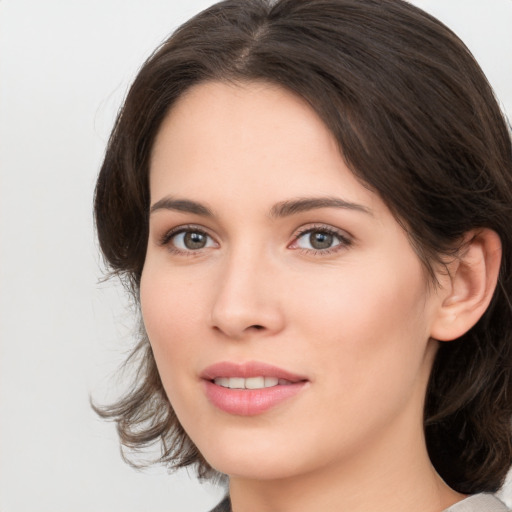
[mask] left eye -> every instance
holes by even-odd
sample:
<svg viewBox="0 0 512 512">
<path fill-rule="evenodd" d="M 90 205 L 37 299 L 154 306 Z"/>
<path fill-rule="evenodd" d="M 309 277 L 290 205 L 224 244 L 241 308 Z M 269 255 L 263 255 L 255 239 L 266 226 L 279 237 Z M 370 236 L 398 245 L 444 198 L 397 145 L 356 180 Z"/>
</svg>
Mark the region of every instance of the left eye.
<svg viewBox="0 0 512 512">
<path fill-rule="evenodd" d="M 330 249 L 343 243 L 342 237 L 334 233 L 324 230 L 312 230 L 304 233 L 298 237 L 295 243 L 297 247 L 304 249 L 317 250 L 323 250 Z"/>
<path fill-rule="evenodd" d="M 192 251 L 215 246 L 215 244 L 211 237 L 204 232 L 191 230 L 182 231 L 173 235 L 171 239 L 172 245 L 178 249 L 184 251 Z"/>
</svg>

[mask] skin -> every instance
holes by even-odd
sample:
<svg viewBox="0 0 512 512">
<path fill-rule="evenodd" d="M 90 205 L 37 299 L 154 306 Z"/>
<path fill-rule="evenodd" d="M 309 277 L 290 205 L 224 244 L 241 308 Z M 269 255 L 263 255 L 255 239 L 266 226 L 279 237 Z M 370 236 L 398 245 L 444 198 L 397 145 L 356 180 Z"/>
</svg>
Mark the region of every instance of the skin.
<svg viewBox="0 0 512 512">
<path fill-rule="evenodd" d="M 425 447 L 422 420 L 425 391 L 438 343 L 430 337 L 449 320 L 444 308 L 454 290 L 446 273 L 439 273 L 440 286 L 434 288 L 406 235 L 380 197 L 363 186 L 349 170 L 330 132 L 304 100 L 278 87 L 261 83 L 229 84 L 214 82 L 195 86 L 179 99 L 164 121 L 154 145 L 150 169 L 151 205 L 150 232 L 140 291 L 143 318 L 166 393 L 188 435 L 213 467 L 229 475 L 234 512 L 349 511 L 440 512 L 463 497 L 445 485 L 430 463 Z M 307 377 L 308 382 L 297 395 L 260 415 L 250 416 L 231 415 L 210 404 L 199 375 L 205 367 L 221 361 L 261 361 Z M 311 197 L 340 199 L 358 207 L 321 207 L 279 216 L 270 214 L 282 202 Z M 184 227 L 190 233 L 204 232 L 206 245 L 196 250 L 186 246 L 182 235 L 171 235 Z M 329 248 L 313 250 L 309 230 L 324 234 L 326 229 L 336 233 Z M 176 210 L 166 199 L 198 202 L 211 212 Z"/>
</svg>

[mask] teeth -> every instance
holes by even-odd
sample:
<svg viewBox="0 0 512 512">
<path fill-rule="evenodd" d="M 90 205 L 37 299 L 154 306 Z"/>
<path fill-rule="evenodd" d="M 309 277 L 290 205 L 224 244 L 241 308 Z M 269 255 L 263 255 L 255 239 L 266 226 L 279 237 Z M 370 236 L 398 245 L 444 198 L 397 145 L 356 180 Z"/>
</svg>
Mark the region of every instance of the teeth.
<svg viewBox="0 0 512 512">
<path fill-rule="evenodd" d="M 278 385 L 279 381 L 285 379 L 278 379 L 274 377 L 265 377 L 264 381 L 265 385 L 265 387 L 272 387 Z"/>
<path fill-rule="evenodd" d="M 275 386 L 279 384 L 280 385 L 291 384 L 291 382 L 284 379 L 279 379 L 275 377 L 265 377 L 262 376 L 258 377 L 244 378 L 230 377 L 232 378 L 224 377 L 214 378 L 214 384 L 231 389 L 261 389 Z"/>
<path fill-rule="evenodd" d="M 245 387 L 245 379 L 243 378 L 228 378 L 228 387 L 234 389 L 244 389 Z"/>
<path fill-rule="evenodd" d="M 253 378 L 249 378 L 245 379 L 245 388 L 248 389 L 260 389 L 265 387 L 264 377 L 251 377 Z"/>
<path fill-rule="evenodd" d="M 229 384 L 229 378 L 221 377 L 223 378 L 217 378 L 214 380 L 215 384 L 216 384 L 223 387 L 230 387 Z"/>
</svg>

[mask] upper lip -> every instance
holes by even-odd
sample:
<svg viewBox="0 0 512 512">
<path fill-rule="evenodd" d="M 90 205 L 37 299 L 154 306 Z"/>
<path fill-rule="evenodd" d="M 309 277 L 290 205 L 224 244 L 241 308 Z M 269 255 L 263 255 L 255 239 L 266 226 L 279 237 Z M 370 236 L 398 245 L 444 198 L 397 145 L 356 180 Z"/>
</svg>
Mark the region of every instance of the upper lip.
<svg viewBox="0 0 512 512">
<path fill-rule="evenodd" d="M 308 381 L 306 377 L 296 374 L 275 366 L 261 362 L 253 361 L 243 363 L 225 362 L 216 363 L 207 367 L 200 374 L 200 378 L 212 381 L 217 378 L 224 377 L 236 377 L 240 378 L 263 377 L 275 377 L 279 379 L 284 379 L 293 382 Z"/>
</svg>

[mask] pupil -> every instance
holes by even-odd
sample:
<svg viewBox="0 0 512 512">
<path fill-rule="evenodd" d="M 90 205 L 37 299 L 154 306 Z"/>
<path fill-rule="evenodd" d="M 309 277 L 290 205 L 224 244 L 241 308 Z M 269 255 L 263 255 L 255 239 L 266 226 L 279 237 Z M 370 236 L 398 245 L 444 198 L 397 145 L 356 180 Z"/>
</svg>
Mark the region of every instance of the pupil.
<svg viewBox="0 0 512 512">
<path fill-rule="evenodd" d="M 194 232 L 187 232 L 184 237 L 184 242 L 185 246 L 189 249 L 200 249 L 205 247 L 206 243 L 206 236 L 200 233 Z"/>
<path fill-rule="evenodd" d="M 311 246 L 315 249 L 325 249 L 331 247 L 333 242 L 333 235 L 328 233 L 320 232 L 315 232 L 310 235 L 310 242 Z"/>
</svg>

